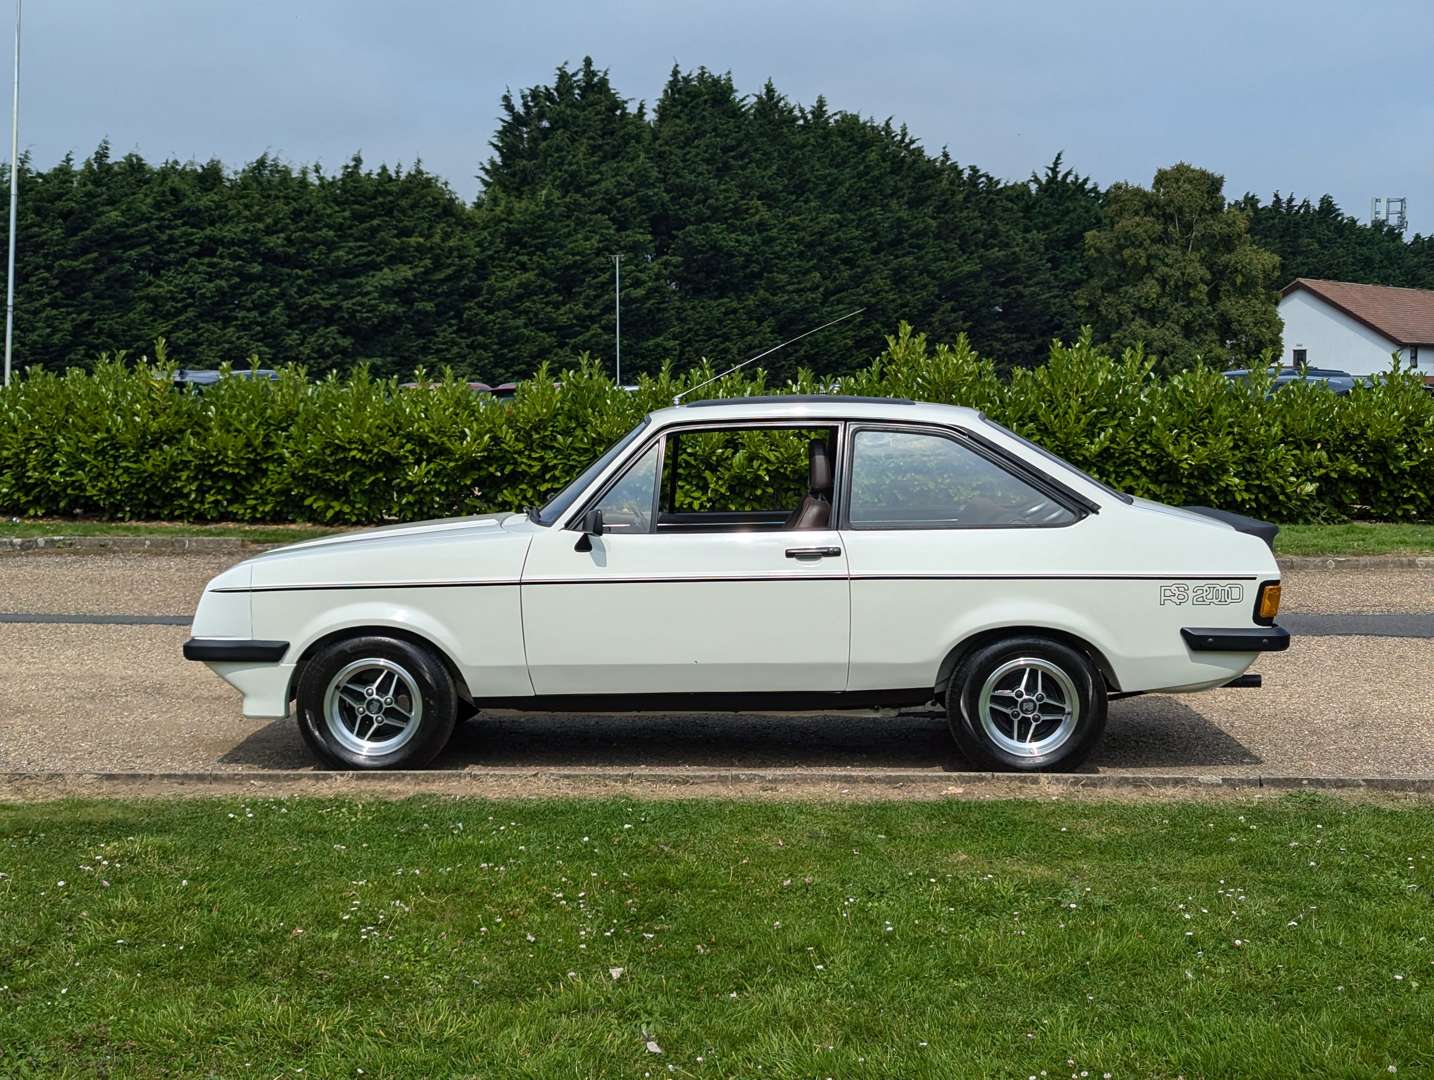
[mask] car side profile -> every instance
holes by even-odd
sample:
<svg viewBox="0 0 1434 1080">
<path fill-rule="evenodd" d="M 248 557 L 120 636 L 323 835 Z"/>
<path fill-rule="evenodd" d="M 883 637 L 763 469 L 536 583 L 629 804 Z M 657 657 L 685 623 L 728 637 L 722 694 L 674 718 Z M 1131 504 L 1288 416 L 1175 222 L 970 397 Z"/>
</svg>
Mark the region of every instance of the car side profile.
<svg viewBox="0 0 1434 1080">
<path fill-rule="evenodd" d="M 184 651 L 242 691 L 245 715 L 264 720 L 295 714 L 307 744 L 329 766 L 364 769 L 425 766 L 445 747 L 458 720 L 484 710 L 861 709 L 941 702 L 960 750 L 979 767 L 1020 770 L 1072 769 L 1100 743 L 1111 697 L 1259 683 L 1245 673 L 1260 652 L 1287 648 L 1290 636 L 1278 625 L 1279 571 L 1271 549 L 1274 526 L 1217 511 L 1175 509 L 1118 492 L 970 409 L 895 399 L 784 396 L 696 402 L 652 412 L 540 509 L 380 528 L 290 545 L 238 564 L 207 584 Z"/>
</svg>

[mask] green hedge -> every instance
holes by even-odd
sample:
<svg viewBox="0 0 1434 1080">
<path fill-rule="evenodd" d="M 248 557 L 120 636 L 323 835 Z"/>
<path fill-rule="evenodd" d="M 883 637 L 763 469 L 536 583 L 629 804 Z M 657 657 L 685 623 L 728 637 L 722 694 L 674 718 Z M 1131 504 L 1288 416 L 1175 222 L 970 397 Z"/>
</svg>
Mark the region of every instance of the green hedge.
<svg viewBox="0 0 1434 1080">
<path fill-rule="evenodd" d="M 173 390 L 159 366 L 110 358 L 88 372 L 30 373 L 0 394 L 0 510 L 15 515 L 92 515 L 110 518 L 371 523 L 519 508 L 541 502 L 638 420 L 711 372 L 643 379 L 637 393 L 619 391 L 590 360 L 554 377 L 544 370 L 506 404 L 476 395 L 455 379 L 424 380 L 416 391 L 360 373 L 310 384 L 301 368 L 284 369 L 277 383 L 229 379 L 201 394 Z M 1086 339 L 1052 347 L 1048 364 L 1000 378 L 993 363 L 976 355 L 965 341 L 934 346 L 904 326 L 867 370 L 841 380 L 840 391 L 972 405 L 1123 490 L 1169 503 L 1202 503 L 1287 522 L 1337 521 L 1353 517 L 1404 521 L 1434 518 L 1434 402 L 1417 376 L 1404 371 L 1343 397 L 1300 385 L 1269 395 L 1267 382 L 1232 383 L 1213 370 L 1195 370 L 1161 380 L 1152 374 L 1152 360 L 1134 350 L 1112 357 Z M 758 489 L 782 463 L 734 452 L 715 462 L 702 482 L 713 490 Z M 743 371 L 701 391 L 701 397 L 766 393 L 762 373 Z M 813 393 L 831 382 L 805 373 L 785 391 Z"/>
</svg>

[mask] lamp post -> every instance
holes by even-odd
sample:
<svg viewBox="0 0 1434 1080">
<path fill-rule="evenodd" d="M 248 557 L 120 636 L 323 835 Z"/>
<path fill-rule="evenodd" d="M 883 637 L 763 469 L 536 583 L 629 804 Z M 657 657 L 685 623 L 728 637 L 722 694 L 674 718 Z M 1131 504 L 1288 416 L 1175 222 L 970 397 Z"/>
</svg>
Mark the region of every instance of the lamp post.
<svg viewBox="0 0 1434 1080">
<path fill-rule="evenodd" d="M 618 387 L 622 387 L 621 372 L 621 337 L 620 314 L 620 293 L 621 281 L 620 276 L 621 254 L 615 254 L 613 258 L 615 269 L 615 341 L 616 363 L 615 380 Z"/>
<path fill-rule="evenodd" d="M 12 133 L 10 159 L 10 174 L 6 316 L 3 385 L 8 387 L 11 383 L 15 276 L 17 203 L 19 178 L 18 157 L 19 85 L 20 59 L 20 37 L 22 0 L 16 0 L 12 102 Z"/>
</svg>

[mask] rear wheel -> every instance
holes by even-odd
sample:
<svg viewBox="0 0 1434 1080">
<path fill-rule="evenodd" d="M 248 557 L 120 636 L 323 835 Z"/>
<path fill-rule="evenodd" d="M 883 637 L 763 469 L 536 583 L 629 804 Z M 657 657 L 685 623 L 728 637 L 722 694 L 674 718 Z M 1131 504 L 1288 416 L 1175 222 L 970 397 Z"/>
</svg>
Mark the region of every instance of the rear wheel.
<svg viewBox="0 0 1434 1080">
<path fill-rule="evenodd" d="M 305 665 L 297 690 L 300 731 L 311 749 L 328 765 L 353 769 L 418 768 L 427 764 L 446 746 L 455 724 L 457 701 L 453 683 L 443 664 L 431 651 L 406 640 L 368 634 L 328 645 Z"/>
<path fill-rule="evenodd" d="M 1060 642 L 1038 636 L 1019 636 L 980 647 L 963 660 L 953 677 L 947 695 L 948 720 L 954 739 L 964 754 L 980 767 L 1014 771 L 1052 771 L 1072 769 L 1085 760 L 1101 739 L 1105 727 L 1107 704 L 1104 680 L 1087 655 Z"/>
</svg>

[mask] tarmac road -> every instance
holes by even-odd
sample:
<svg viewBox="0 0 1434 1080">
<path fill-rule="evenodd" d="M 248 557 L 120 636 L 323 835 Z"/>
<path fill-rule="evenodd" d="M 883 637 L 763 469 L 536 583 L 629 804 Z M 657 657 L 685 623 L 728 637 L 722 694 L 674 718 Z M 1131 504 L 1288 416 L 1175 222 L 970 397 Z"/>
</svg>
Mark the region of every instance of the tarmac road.
<svg viewBox="0 0 1434 1080">
<path fill-rule="evenodd" d="M 218 771 L 236 773 L 314 767 L 291 720 L 257 724 L 241 718 L 238 696 L 204 667 L 179 656 L 189 629 L 183 623 L 207 579 L 234 560 L 234 556 L 117 554 L 0 554 L 0 650 L 7 659 L 6 731 L 0 741 L 0 772 Z M 1148 696 L 1113 702 L 1105 746 L 1087 766 L 1095 772 L 1157 775 L 1434 777 L 1434 570 L 1305 571 L 1285 578 L 1285 610 L 1298 636 L 1290 652 L 1260 658 L 1264 689 Z M 951 746 L 941 714 L 919 710 L 898 713 L 802 714 L 544 715 L 488 712 L 462 729 L 436 767 L 450 770 L 674 769 L 903 770 L 957 774 L 968 767 Z M 97 617 L 91 622 L 13 621 L 37 615 Z M 167 616 L 180 625 L 131 621 Z"/>
</svg>

